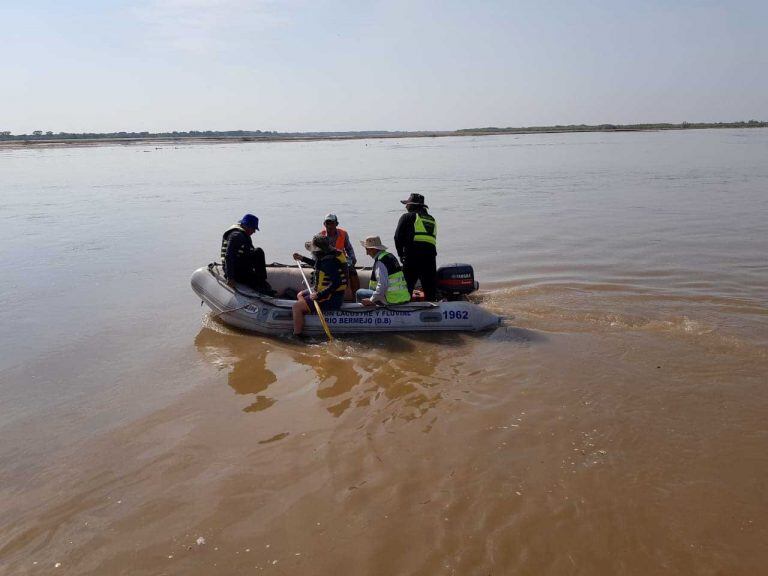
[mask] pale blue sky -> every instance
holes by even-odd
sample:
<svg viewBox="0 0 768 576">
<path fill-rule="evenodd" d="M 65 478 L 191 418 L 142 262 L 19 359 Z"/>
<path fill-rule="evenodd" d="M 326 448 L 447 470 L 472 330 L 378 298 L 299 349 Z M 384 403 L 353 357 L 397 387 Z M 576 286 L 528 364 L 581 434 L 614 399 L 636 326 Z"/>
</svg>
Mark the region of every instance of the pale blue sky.
<svg viewBox="0 0 768 576">
<path fill-rule="evenodd" d="M 292 131 L 337 130 L 438 130 L 485 126 L 747 120 L 768 120 L 768 11 L 767 1 L 514 1 L 502 2 L 191 0 L 94 1 L 0 0 L 1 47 L 0 129 L 21 133 L 37 130 L 68 131 L 142 131 L 236 129 Z"/>
</svg>

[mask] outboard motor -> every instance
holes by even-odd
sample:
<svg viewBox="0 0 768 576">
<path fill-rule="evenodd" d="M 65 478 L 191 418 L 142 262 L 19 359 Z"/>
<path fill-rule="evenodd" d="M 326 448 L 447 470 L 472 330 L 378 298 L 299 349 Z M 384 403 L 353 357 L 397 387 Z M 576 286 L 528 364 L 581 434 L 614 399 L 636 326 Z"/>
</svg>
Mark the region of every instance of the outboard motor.
<svg viewBox="0 0 768 576">
<path fill-rule="evenodd" d="M 473 269 L 471 265 L 458 263 L 449 265 L 442 266 L 437 269 L 437 289 L 443 296 L 450 301 L 464 299 L 467 295 L 475 291 L 479 288 L 479 283 L 475 282 Z"/>
</svg>

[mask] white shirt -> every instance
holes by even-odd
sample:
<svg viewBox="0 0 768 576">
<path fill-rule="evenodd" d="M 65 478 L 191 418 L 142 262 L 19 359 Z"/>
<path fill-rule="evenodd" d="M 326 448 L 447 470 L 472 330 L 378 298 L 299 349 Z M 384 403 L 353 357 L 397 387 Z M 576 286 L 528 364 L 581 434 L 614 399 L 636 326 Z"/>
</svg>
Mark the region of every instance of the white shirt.
<svg viewBox="0 0 768 576">
<path fill-rule="evenodd" d="M 384 263 L 379 260 L 375 262 L 374 268 L 377 281 L 377 284 L 373 294 L 370 299 L 374 302 L 379 302 L 385 304 L 387 303 L 386 296 L 388 288 L 388 272 Z"/>
</svg>

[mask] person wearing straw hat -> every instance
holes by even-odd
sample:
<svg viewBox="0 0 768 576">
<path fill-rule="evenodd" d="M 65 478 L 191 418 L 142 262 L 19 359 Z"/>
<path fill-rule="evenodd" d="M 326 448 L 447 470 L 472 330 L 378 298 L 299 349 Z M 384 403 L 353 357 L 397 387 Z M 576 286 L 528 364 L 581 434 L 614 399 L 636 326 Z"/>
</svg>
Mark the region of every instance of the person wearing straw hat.
<svg viewBox="0 0 768 576">
<path fill-rule="evenodd" d="M 347 285 L 346 262 L 340 252 L 331 246 L 327 238 L 318 234 L 304 246 L 313 254 L 313 259 L 302 257 L 298 253 L 294 254 L 294 258 L 314 267 L 314 285 L 312 291 L 304 290 L 299 293 L 296 301 L 292 306 L 294 330 L 294 335 L 301 335 L 304 325 L 304 316 L 313 310 L 313 301 L 317 301 L 322 311 L 338 309 L 342 306 Z"/>
<path fill-rule="evenodd" d="M 413 292 L 416 282 L 420 280 L 425 299 L 429 301 L 435 301 L 437 296 L 436 247 L 437 224 L 434 218 L 427 211 L 424 196 L 413 192 L 408 199 L 400 201 L 405 205 L 407 212 L 400 217 L 395 234 L 395 245 L 397 253 L 403 265 L 403 269 L 409 292 Z"/>
<path fill-rule="evenodd" d="M 370 236 L 360 242 L 368 255 L 374 259 L 374 263 L 370 279 L 369 288 L 357 290 L 356 295 L 357 301 L 366 306 L 402 304 L 410 301 L 410 295 L 401 266 L 396 257 L 388 252 L 378 236 Z"/>
</svg>

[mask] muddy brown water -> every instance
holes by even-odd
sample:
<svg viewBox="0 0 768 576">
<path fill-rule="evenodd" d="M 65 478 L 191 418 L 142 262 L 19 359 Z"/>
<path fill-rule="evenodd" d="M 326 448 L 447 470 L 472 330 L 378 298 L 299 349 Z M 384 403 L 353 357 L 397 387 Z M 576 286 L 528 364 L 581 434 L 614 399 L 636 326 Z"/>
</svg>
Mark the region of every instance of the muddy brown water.
<svg viewBox="0 0 768 576">
<path fill-rule="evenodd" d="M 0 282 L 0 574 L 629 574 L 762 574 L 768 564 L 768 164 L 768 130 L 716 130 L 667 133 L 554 135 L 441 139 L 2 151 L 0 155 L 0 208 L 3 278 Z M 216 257 L 220 233 L 243 211 L 257 212 L 263 225 L 256 238 L 271 260 L 285 261 L 314 232 L 326 212 L 335 211 L 354 239 L 374 234 L 391 237 L 404 198 L 412 191 L 424 193 L 440 224 L 440 260 L 472 262 L 483 288 L 476 301 L 507 317 L 504 328 L 483 334 L 376 335 L 303 343 L 236 332 L 210 319 L 188 286 L 190 272 Z"/>
</svg>

